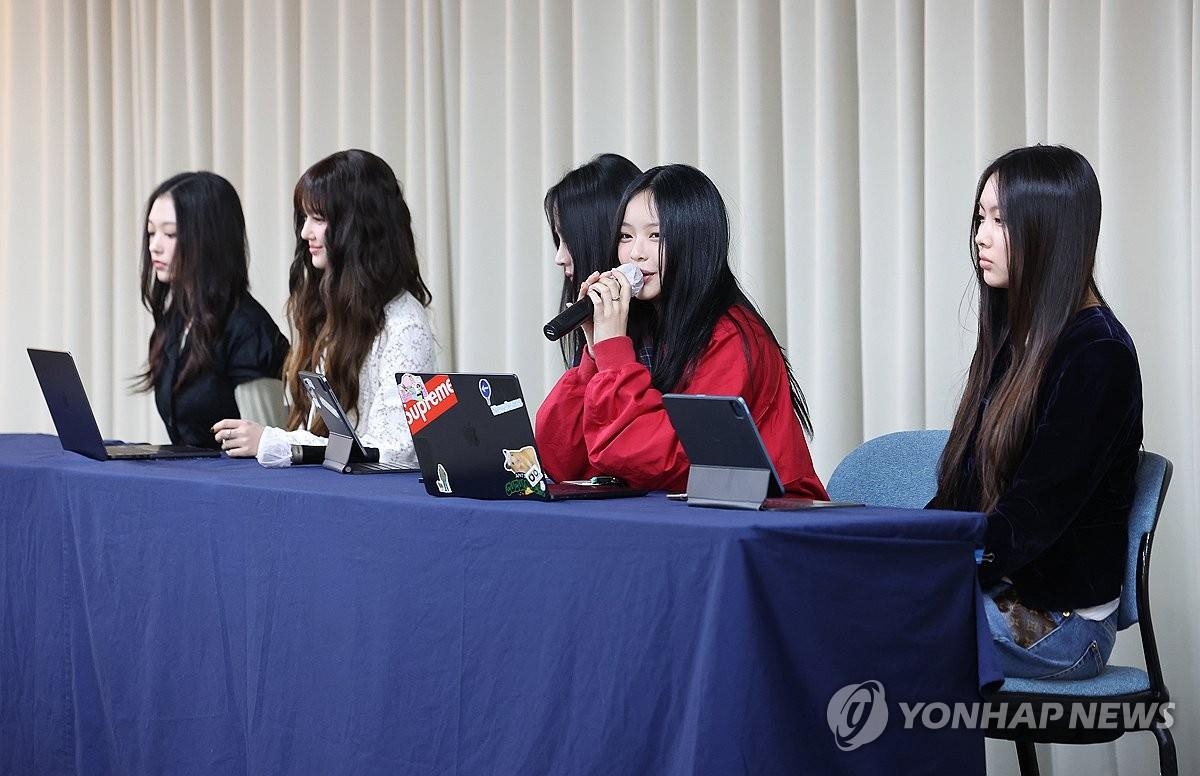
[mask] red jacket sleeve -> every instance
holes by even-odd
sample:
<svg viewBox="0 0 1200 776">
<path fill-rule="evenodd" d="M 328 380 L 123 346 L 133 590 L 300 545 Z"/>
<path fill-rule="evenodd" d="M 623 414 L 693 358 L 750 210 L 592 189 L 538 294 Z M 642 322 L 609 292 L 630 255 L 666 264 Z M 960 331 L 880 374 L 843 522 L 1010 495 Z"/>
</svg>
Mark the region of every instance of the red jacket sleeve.
<svg viewBox="0 0 1200 776">
<path fill-rule="evenodd" d="M 626 336 L 603 341 L 595 346 L 596 362 L 599 372 L 586 386 L 583 431 L 591 466 L 601 472 L 622 477 L 633 487 L 684 491 L 690 465 L 663 405 L 661 393 L 652 386 L 649 370 L 636 359 L 631 340 Z M 749 372 L 742 340 L 733 322 L 723 319 L 714 330 L 713 338 L 697 363 L 692 378 L 686 386 L 686 393 L 721 395 L 749 395 Z"/>
<path fill-rule="evenodd" d="M 556 481 L 585 478 L 597 473 L 589 470 L 588 458 L 583 433 L 583 414 L 586 385 L 597 373 L 596 363 L 585 347 L 579 366 L 566 370 L 536 413 L 535 438 L 542 465 L 547 474 Z"/>
<path fill-rule="evenodd" d="M 565 373 L 537 414 L 537 439 L 544 469 L 558 481 L 602 474 L 619 476 L 633 487 L 679 491 L 686 489 L 690 465 L 665 410 L 660 392 L 653 387 L 650 372 L 636 357 L 629 337 L 617 337 L 596 344 L 594 360 L 585 354 L 580 366 Z M 759 323 L 734 310 L 714 327 L 713 335 L 681 393 L 742 396 L 749 406 L 788 494 L 821 499 L 829 498 L 813 468 L 803 431 L 792 407 L 782 355 Z"/>
</svg>

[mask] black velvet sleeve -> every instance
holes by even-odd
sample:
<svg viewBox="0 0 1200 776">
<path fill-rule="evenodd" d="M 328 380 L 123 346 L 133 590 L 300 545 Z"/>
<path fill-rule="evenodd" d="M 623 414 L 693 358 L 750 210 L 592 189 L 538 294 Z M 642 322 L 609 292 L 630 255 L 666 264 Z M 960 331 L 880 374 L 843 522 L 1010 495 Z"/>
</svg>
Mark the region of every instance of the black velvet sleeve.
<svg viewBox="0 0 1200 776">
<path fill-rule="evenodd" d="M 253 300 L 246 297 L 239 307 L 237 315 L 230 317 L 228 336 L 229 349 L 227 363 L 229 378 L 235 386 L 261 377 L 280 378 L 289 347 L 287 340 L 264 309 Z"/>
<path fill-rule="evenodd" d="M 1059 540 L 1091 498 L 1134 432 L 1140 440 L 1141 397 L 1140 374 L 1135 353 L 1121 340 L 1105 339 L 1090 341 L 1064 360 L 1055 380 L 1047 386 L 1026 453 L 1013 476 L 1011 484 L 989 517 L 984 542 L 988 560 L 980 566 L 980 581 L 986 585 L 1018 572 Z"/>
</svg>

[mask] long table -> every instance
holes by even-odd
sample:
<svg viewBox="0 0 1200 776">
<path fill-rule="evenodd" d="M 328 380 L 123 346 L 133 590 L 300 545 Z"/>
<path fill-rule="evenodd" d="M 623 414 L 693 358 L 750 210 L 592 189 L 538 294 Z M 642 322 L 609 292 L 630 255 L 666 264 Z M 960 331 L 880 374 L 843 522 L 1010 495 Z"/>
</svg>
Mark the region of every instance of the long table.
<svg viewBox="0 0 1200 776">
<path fill-rule="evenodd" d="M 61 450 L 55 437 L 6 434 L 0 447 L 0 774 L 804 774 L 877 773 L 984 774 L 983 734 L 966 728 L 907 726 L 899 704 L 975 702 L 983 686 L 999 680 L 981 609 L 972 555 L 984 528 L 979 514 L 860 508 L 764 513 L 692 508 L 661 496 L 597 502 L 493 502 L 429 497 L 415 475 L 343 476 L 316 466 L 271 471 L 245 460 L 97 462 Z"/>
</svg>

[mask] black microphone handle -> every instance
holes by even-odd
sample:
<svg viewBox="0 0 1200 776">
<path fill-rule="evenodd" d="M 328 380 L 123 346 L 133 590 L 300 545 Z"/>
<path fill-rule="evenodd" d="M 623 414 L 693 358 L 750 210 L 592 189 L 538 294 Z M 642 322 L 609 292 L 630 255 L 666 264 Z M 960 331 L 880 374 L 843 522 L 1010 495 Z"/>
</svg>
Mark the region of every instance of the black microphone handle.
<svg viewBox="0 0 1200 776">
<path fill-rule="evenodd" d="M 557 341 L 573 331 L 592 316 L 594 311 L 594 303 L 590 297 L 586 296 L 584 298 L 572 304 L 545 325 L 542 331 L 549 341 Z"/>
</svg>

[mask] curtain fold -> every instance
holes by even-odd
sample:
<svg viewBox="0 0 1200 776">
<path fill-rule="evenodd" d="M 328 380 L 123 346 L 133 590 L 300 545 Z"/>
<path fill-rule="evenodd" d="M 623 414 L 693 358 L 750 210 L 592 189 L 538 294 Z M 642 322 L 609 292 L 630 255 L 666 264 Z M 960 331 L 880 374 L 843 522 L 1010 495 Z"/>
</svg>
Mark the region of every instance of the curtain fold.
<svg viewBox="0 0 1200 776">
<path fill-rule="evenodd" d="M 252 291 L 281 324 L 294 242 L 290 194 L 300 173 L 323 156 L 351 145 L 374 150 L 394 166 L 410 204 L 444 369 L 517 372 L 534 408 L 562 370 L 559 352 L 539 335 L 557 305 L 561 283 L 541 205 L 543 193 L 569 169 L 604 151 L 623 153 L 643 168 L 670 162 L 696 163 L 714 179 L 730 208 L 736 273 L 787 348 L 817 428 L 811 451 L 823 477 L 860 441 L 892 430 L 949 425 L 974 343 L 975 297 L 967 244 L 976 176 L 989 160 L 1013 145 L 1065 142 L 1086 154 L 1097 170 L 1105 199 L 1097 278 L 1139 347 L 1146 402 L 1146 448 L 1168 455 L 1177 467 L 1155 554 L 1154 604 L 1168 681 L 1176 698 L 1181 763 L 1200 766 L 1199 671 L 1189 658 L 1200 649 L 1200 573 L 1192 559 L 1200 549 L 1200 479 L 1200 0 L 889 0 L 878 2 L 835 0 L 299 0 L 98 0 L 89 3 L 0 0 L 0 353 L 8 367 L 0 384 L 0 431 L 52 431 L 23 348 L 55 347 L 73 350 L 105 436 L 164 441 L 150 396 L 129 394 L 130 379 L 143 366 L 151 322 L 138 297 L 139 250 L 146 197 L 158 182 L 184 169 L 213 169 L 238 187 L 250 230 Z M 1129 736 L 1114 746 L 1054 749 L 1045 769 L 1057 775 L 1148 771 L 1154 752 L 1148 741 Z M 1118 641 L 1118 660 L 1139 662 L 1138 639 L 1128 633 Z M 1016 770 L 1009 746 L 990 745 L 994 768 Z"/>
</svg>

